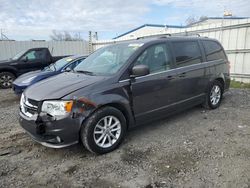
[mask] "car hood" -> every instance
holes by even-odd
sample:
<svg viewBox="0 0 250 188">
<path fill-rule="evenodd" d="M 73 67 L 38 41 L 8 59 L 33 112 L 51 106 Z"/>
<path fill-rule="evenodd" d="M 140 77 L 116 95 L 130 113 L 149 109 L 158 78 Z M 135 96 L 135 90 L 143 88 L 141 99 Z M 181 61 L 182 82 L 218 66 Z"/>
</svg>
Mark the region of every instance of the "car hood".
<svg viewBox="0 0 250 188">
<path fill-rule="evenodd" d="M 34 100 L 39 101 L 54 99 L 59 99 L 71 93 L 80 89 L 91 85 L 104 80 L 106 78 L 102 76 L 92 76 L 84 74 L 67 72 L 68 73 L 63 73 L 58 75 L 39 82 L 31 86 L 27 89 L 25 90 L 24 95 L 28 98 L 30 98 Z"/>
<path fill-rule="evenodd" d="M 32 80 L 36 81 L 47 78 L 48 77 L 58 74 L 57 73 L 56 71 L 51 71 L 37 70 L 39 71 L 34 71 L 26 73 L 22 75 L 15 80 L 13 84 L 18 85 L 24 83 L 22 82 L 32 77 L 33 78 Z"/>
<path fill-rule="evenodd" d="M 0 60 L 0 66 L 6 65 L 10 65 L 11 63 L 15 63 L 17 61 L 9 60 Z"/>
</svg>

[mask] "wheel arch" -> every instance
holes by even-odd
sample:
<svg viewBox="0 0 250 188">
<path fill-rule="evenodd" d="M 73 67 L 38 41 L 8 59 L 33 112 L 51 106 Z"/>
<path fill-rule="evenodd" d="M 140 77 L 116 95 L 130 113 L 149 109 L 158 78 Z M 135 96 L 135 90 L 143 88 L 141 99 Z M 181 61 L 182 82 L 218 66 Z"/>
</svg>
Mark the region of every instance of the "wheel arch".
<svg viewBox="0 0 250 188">
<path fill-rule="evenodd" d="M 103 108 L 108 107 L 112 107 L 120 111 L 124 116 L 126 121 L 127 129 L 135 125 L 135 121 L 134 116 L 132 110 L 128 104 L 124 104 L 120 102 L 116 101 L 118 102 L 108 102 L 104 104 L 100 104 L 94 107 L 93 107 L 87 111 L 83 117 L 85 117 L 81 120 L 82 124 L 81 122 L 82 125 L 86 119 L 87 118 L 88 118 L 100 109 Z"/>
<path fill-rule="evenodd" d="M 224 92 L 225 82 L 223 78 L 219 77 L 220 78 L 213 79 L 220 82 L 222 86 L 222 92 Z"/>
<path fill-rule="evenodd" d="M 17 71 L 14 69 L 10 67 L 2 67 L 4 68 L 0 68 L 0 73 L 5 72 L 9 72 L 13 74 L 14 74 L 15 77 L 19 76 L 17 75 Z"/>
<path fill-rule="evenodd" d="M 225 88 L 225 83 L 226 83 L 224 75 L 221 73 L 222 74 L 217 74 L 210 77 L 209 82 L 206 89 L 206 92 L 208 92 L 208 90 L 211 84 L 215 81 L 219 81 L 221 84 L 223 88 L 222 89 L 223 93 Z"/>
<path fill-rule="evenodd" d="M 127 126 L 127 127 L 124 127 L 123 130 L 118 138 L 119 140 L 120 141 L 116 142 L 108 148 L 99 148 L 102 146 L 97 145 L 94 140 L 93 134 L 94 133 L 89 131 L 95 131 L 92 129 L 90 129 L 91 124 L 88 123 L 84 128 L 82 125 L 79 134 L 79 138 L 85 147 L 85 148 L 94 153 L 101 154 L 103 154 L 112 151 L 118 147 L 122 142 L 126 133 L 127 128 L 128 129 L 127 116 L 127 111 L 123 105 L 118 103 L 107 103 L 107 104 L 99 106 L 93 110 L 89 116 L 99 110 L 103 110 L 108 107 L 109 109 L 112 108 L 121 112 L 117 114 L 123 113 L 126 123 L 125 126 Z M 95 119 L 90 119 L 93 120 Z"/>
<path fill-rule="evenodd" d="M 108 103 L 104 105 L 103 105 L 99 108 L 110 106 L 108 107 L 112 107 L 118 109 L 120 111 L 121 111 L 125 118 L 126 119 L 127 129 L 129 128 L 132 122 L 131 123 L 132 119 L 131 121 L 131 115 L 127 109 L 123 104 L 116 102 L 111 102 L 113 103 Z"/>
</svg>

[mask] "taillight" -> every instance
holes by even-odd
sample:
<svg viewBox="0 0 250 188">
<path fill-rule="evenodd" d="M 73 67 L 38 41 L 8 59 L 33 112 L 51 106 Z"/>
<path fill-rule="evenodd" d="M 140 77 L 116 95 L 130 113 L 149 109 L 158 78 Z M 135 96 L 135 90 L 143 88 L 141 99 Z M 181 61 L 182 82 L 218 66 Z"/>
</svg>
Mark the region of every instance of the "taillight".
<svg viewBox="0 0 250 188">
<path fill-rule="evenodd" d="M 231 63 L 232 62 L 228 61 L 229 67 L 229 72 L 231 69 Z"/>
</svg>

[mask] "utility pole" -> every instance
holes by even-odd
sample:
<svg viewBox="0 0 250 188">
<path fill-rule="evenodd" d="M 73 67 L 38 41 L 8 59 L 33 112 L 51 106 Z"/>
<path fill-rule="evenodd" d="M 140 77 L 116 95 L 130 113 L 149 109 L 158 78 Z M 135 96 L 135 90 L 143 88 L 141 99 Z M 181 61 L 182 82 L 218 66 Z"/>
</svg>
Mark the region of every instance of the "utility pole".
<svg viewBox="0 0 250 188">
<path fill-rule="evenodd" d="M 93 32 L 89 31 L 89 54 L 91 54 L 93 50 L 92 37 L 92 33 Z"/>
<path fill-rule="evenodd" d="M 9 40 L 9 38 L 3 33 L 3 29 L 1 27 L 0 33 L 1 31 L 1 36 L 0 40 Z"/>
<path fill-rule="evenodd" d="M 98 34 L 99 33 L 95 32 L 95 36 L 96 42 L 98 39 Z"/>
<path fill-rule="evenodd" d="M 3 32 L 1 27 L 1 40 L 3 40 L 3 35 L 2 34 Z"/>
</svg>

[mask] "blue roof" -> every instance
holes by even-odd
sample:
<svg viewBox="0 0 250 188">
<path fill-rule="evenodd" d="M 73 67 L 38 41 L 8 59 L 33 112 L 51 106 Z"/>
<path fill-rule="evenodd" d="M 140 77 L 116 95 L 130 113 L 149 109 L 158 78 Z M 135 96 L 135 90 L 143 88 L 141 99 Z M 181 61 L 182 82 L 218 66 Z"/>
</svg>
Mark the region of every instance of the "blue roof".
<svg viewBox="0 0 250 188">
<path fill-rule="evenodd" d="M 144 27 L 157 27 L 166 28 L 164 27 L 171 28 L 186 28 L 194 24 L 195 24 L 205 21 L 209 19 L 246 19 L 250 17 L 207 17 L 207 18 L 201 21 L 198 21 L 194 23 L 187 26 L 183 26 L 169 25 L 153 24 L 145 24 L 131 30 L 127 31 L 127 32 L 120 35 L 112 39 L 116 39 L 126 35 L 140 29 Z"/>
<path fill-rule="evenodd" d="M 154 24 L 146 24 L 142 25 L 125 33 L 122 34 L 112 39 L 116 39 L 118 38 L 126 35 L 140 29 L 144 27 L 157 27 L 166 28 L 164 27 L 173 28 L 185 28 L 185 26 L 168 25 Z"/>
</svg>

